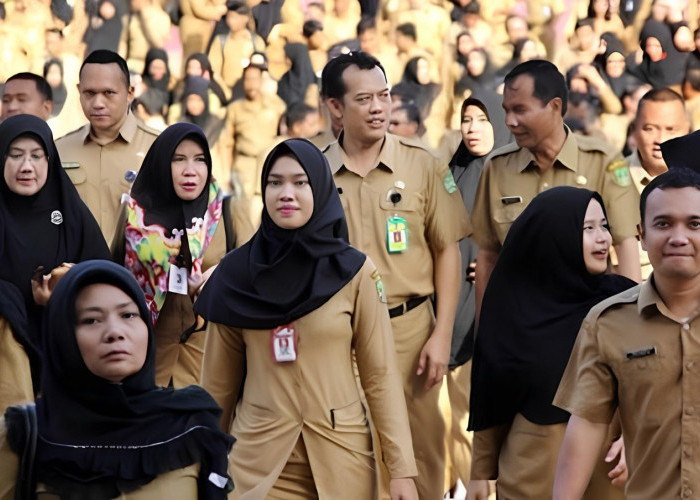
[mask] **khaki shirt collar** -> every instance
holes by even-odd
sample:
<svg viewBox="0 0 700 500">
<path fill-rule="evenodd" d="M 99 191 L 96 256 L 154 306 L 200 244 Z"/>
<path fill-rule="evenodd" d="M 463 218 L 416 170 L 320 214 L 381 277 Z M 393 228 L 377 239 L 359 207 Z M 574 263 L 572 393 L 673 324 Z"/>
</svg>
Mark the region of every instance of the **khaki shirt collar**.
<svg viewBox="0 0 700 500">
<path fill-rule="evenodd" d="M 648 279 L 641 284 L 639 294 L 637 301 L 638 309 L 638 313 L 641 315 L 643 311 L 653 306 L 654 306 L 659 313 L 668 318 L 679 323 L 683 321 L 693 321 L 700 313 L 698 310 L 694 311 L 688 319 L 684 320 L 674 316 L 669 310 L 659 295 L 654 285 L 653 272 Z"/>
<path fill-rule="evenodd" d="M 126 118 L 119 131 L 119 136 L 128 143 L 131 143 L 137 131 L 138 127 L 137 120 L 131 112 L 128 112 Z M 91 140 L 90 137 L 90 124 L 88 123 L 81 131 L 83 142 L 84 144 Z"/>
<path fill-rule="evenodd" d="M 646 185 L 653 179 L 643 167 L 640 161 L 637 149 L 631 155 L 626 158 L 628 160 L 630 175 L 637 190 L 640 194 Z"/>
<path fill-rule="evenodd" d="M 344 136 L 344 131 L 341 132 L 337 140 L 329 145 L 324 151 L 332 173 L 335 174 L 344 166 L 342 158 L 342 144 Z M 379 153 L 376 167 L 381 166 L 392 172 L 394 171 L 390 164 L 393 157 L 398 139 L 397 137 L 387 133 Z"/>
<path fill-rule="evenodd" d="M 578 161 L 578 147 L 576 139 L 573 133 L 567 125 L 564 125 L 565 130 L 567 135 L 564 143 L 561 149 L 555 159 L 555 165 L 558 161 L 563 166 L 577 173 Z M 529 161 L 522 163 L 522 167 L 520 167 L 519 172 L 521 173 L 531 165 L 535 160 L 535 159 L 531 152 L 525 148 L 521 148 L 525 159 L 529 159 Z"/>
</svg>

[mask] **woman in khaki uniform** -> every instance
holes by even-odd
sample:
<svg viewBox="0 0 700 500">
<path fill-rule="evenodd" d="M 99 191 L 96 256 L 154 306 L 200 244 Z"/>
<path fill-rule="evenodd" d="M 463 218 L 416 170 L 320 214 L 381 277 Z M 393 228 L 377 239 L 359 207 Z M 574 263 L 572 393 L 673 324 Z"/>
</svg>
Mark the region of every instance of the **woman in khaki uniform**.
<svg viewBox="0 0 700 500">
<path fill-rule="evenodd" d="M 200 128 L 191 123 L 181 123 L 170 126 L 158 137 L 148 152 L 131 191 L 131 196 L 124 205 L 112 247 L 114 260 L 129 269 L 137 278 L 144 292 L 151 312 L 156 338 L 156 381 L 157 385 L 179 388 L 199 383 L 204 346 L 204 331 L 196 331 L 193 301 L 199 288 L 227 251 L 225 223 L 228 217 L 223 217 L 223 194 L 212 174 L 212 161 L 206 137 Z M 245 217 L 237 217 L 232 225 L 240 243 L 253 232 Z"/>
<path fill-rule="evenodd" d="M 74 266 L 57 285 L 47 308 L 43 349 L 45 364 L 42 380 L 42 393 L 35 406 L 10 408 L 0 423 L 0 499 L 12 499 L 15 489 L 22 492 L 21 498 L 51 499 L 60 498 L 89 499 L 224 499 L 230 487 L 227 455 L 233 440 L 218 429 L 219 406 L 200 386 L 179 390 L 157 388 L 154 382 L 155 346 L 149 311 L 138 283 L 128 271 L 109 261 L 94 260 Z M 33 477 L 16 474 L 29 472 L 33 468 Z"/>
<path fill-rule="evenodd" d="M 4 414 L 5 409 L 10 405 L 25 404 L 34 401 L 34 393 L 29 359 L 29 355 L 38 355 L 29 340 L 27 330 L 27 319 L 24 301 L 19 289 L 9 282 L 4 280 L 0 280 L 0 414 Z"/>
<path fill-rule="evenodd" d="M 304 139 L 289 139 L 273 149 L 264 164 L 262 178 L 265 207 L 260 230 L 244 247 L 227 255 L 202 292 L 195 309 L 209 321 L 202 382 L 224 409 L 221 425 L 238 439 L 230 457 L 237 498 L 248 499 L 274 498 L 293 499 L 325 498 L 370 499 L 377 496 L 376 465 L 369 428 L 353 369 L 353 349 L 369 410 L 381 441 L 382 457 L 390 473 L 392 499 L 418 499 L 412 478 L 416 472 L 406 408 L 397 367 L 382 282 L 372 262 L 347 243 L 347 225 L 327 161 L 317 148 Z"/>
</svg>

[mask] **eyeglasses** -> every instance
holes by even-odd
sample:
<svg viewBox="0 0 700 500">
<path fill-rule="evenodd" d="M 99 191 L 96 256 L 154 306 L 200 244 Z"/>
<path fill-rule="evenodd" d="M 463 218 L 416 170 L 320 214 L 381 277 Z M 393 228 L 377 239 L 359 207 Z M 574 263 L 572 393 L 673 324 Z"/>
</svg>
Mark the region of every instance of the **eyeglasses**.
<svg viewBox="0 0 700 500">
<path fill-rule="evenodd" d="M 32 153 L 28 154 L 26 153 L 19 154 L 21 153 L 12 153 L 8 155 L 8 158 L 15 162 L 18 162 L 24 164 L 27 158 L 31 164 L 34 165 L 46 159 L 48 157 L 44 154 L 38 153 Z"/>
</svg>

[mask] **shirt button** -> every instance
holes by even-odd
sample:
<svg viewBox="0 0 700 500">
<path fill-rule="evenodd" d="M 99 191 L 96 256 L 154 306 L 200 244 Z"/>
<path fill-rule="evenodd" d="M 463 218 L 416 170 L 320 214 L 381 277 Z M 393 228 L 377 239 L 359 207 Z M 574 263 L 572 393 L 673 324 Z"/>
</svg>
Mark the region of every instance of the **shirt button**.
<svg viewBox="0 0 700 500">
<path fill-rule="evenodd" d="M 693 369 L 694 365 L 694 363 L 693 361 L 689 361 L 686 365 L 686 368 L 689 370 Z"/>
<path fill-rule="evenodd" d="M 692 455 L 691 450 L 686 448 L 686 449 L 683 450 L 683 456 L 687 458 L 690 458 Z"/>
<path fill-rule="evenodd" d="M 691 416 L 689 415 L 694 415 L 694 407 L 690 406 L 692 407 L 689 407 L 685 408 L 685 414 Z"/>
<path fill-rule="evenodd" d="M 545 188 L 545 189 L 549 187 L 549 184 L 546 182 L 542 184 L 543 188 Z"/>
<path fill-rule="evenodd" d="M 682 496 L 685 498 L 691 498 L 692 496 L 692 491 L 690 488 L 686 487 L 683 488 Z"/>
<path fill-rule="evenodd" d="M 689 331 L 688 330 L 690 329 L 690 325 L 686 323 L 682 325 L 683 330 Z"/>
</svg>

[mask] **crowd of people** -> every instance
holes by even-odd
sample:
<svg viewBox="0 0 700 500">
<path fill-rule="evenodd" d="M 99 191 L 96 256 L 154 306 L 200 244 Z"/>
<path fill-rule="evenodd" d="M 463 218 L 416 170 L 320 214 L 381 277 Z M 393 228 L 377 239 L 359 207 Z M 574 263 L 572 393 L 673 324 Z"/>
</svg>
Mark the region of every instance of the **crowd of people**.
<svg viewBox="0 0 700 500">
<path fill-rule="evenodd" d="M 468 498 L 693 498 L 699 488 L 695 383 L 700 313 L 700 179 L 700 19 L 696 4 L 682 0 L 574 1 L 378 0 L 131 0 L 16 0 L 0 5 L 2 103 L 0 121 L 0 410 L 0 499 L 19 498 L 441 499 L 465 484 Z"/>
</svg>

